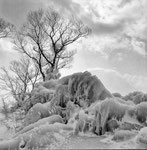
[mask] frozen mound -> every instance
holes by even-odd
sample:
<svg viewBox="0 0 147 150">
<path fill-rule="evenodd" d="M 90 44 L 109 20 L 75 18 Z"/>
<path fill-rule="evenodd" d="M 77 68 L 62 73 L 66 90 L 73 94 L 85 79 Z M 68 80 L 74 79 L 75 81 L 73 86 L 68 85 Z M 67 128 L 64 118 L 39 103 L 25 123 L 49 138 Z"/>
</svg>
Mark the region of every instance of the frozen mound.
<svg viewBox="0 0 147 150">
<path fill-rule="evenodd" d="M 50 101 L 53 97 L 55 93 L 55 91 L 58 85 L 58 80 L 55 80 L 51 79 L 51 80 L 43 82 L 40 82 L 36 83 L 34 88 L 31 92 L 30 98 L 27 98 L 27 99 L 23 101 L 22 106 L 22 107 L 26 112 L 34 105 L 38 103 L 45 103 Z"/>
<path fill-rule="evenodd" d="M 131 130 L 129 131 L 134 130 L 140 130 L 143 126 L 138 124 L 130 123 L 129 121 L 127 122 L 120 123 L 122 124 L 119 126 L 120 131 L 121 130 Z"/>
<path fill-rule="evenodd" d="M 60 139 L 63 142 L 66 131 L 68 131 L 68 134 L 71 131 L 73 131 L 73 127 L 72 126 L 60 123 L 55 123 L 53 124 L 48 124 L 42 125 L 38 127 L 36 127 L 29 131 L 19 135 L 15 138 L 9 140 L 3 141 L 0 142 L 0 150 L 15 150 L 26 149 L 30 149 L 45 148 L 45 146 L 49 146 L 53 144 L 54 143 L 60 143 Z"/>
<path fill-rule="evenodd" d="M 70 101 L 68 101 L 66 107 L 66 120 L 68 123 L 70 119 L 71 120 L 72 118 L 76 118 L 75 117 L 78 113 L 80 111 L 80 107 L 72 102 Z"/>
<path fill-rule="evenodd" d="M 117 129 L 119 127 L 119 123 L 116 119 L 112 119 L 110 120 L 106 123 L 106 125 L 107 131 L 112 132 L 114 132 L 116 128 Z"/>
<path fill-rule="evenodd" d="M 146 149 L 147 147 L 147 127 L 145 127 L 141 129 L 137 137 L 137 142 L 141 143 L 146 145 Z"/>
<path fill-rule="evenodd" d="M 72 74 L 73 75 L 66 76 L 56 81 L 55 84 L 54 89 L 60 87 L 60 90 L 61 96 L 62 97 L 58 96 L 59 99 L 62 99 L 63 95 L 65 95 L 65 90 L 66 92 L 66 98 L 67 96 L 70 100 L 75 101 L 78 103 L 81 103 L 78 101 L 82 100 L 87 101 L 88 104 L 90 104 L 97 100 L 102 100 L 106 98 L 107 97 L 112 97 L 111 93 L 106 89 L 102 83 L 97 77 L 92 75 L 90 72 L 86 71 L 84 72 L 80 72 Z M 49 89 L 51 89 L 52 86 L 49 86 L 50 83 L 51 82 L 47 81 L 46 85 L 44 81 L 43 86 Z M 58 90 L 56 90 L 55 95 L 58 95 Z"/>
<path fill-rule="evenodd" d="M 141 123 L 146 126 L 147 124 L 146 123 L 147 119 L 146 121 L 147 117 L 147 102 L 143 102 L 138 104 L 135 106 L 135 114 L 137 118 L 137 120 Z"/>
<path fill-rule="evenodd" d="M 68 85 L 58 85 L 58 86 L 55 91 L 55 96 L 57 100 L 56 106 L 57 105 L 65 108 L 69 100 L 69 96 L 70 98 L 69 94 Z"/>
<path fill-rule="evenodd" d="M 52 116 L 41 119 L 36 122 L 29 125 L 25 127 L 20 131 L 16 133 L 14 137 L 16 137 L 21 134 L 25 133 L 33 129 L 34 128 L 38 127 L 45 124 L 53 124 L 57 122 L 61 123 L 65 123 L 64 122 L 61 116 L 59 115 L 52 115 Z"/>
<path fill-rule="evenodd" d="M 123 97 L 123 99 L 128 100 L 126 101 L 130 100 L 134 102 L 136 104 L 138 104 L 142 102 L 146 102 L 147 100 L 147 94 L 143 93 L 144 92 L 134 91 L 136 92 L 132 92 Z"/>
<path fill-rule="evenodd" d="M 119 141 L 127 140 L 132 138 L 136 136 L 137 134 L 137 132 L 128 130 L 117 130 L 114 134 L 112 140 Z"/>
<path fill-rule="evenodd" d="M 107 90 L 103 84 L 97 77 L 92 75 L 90 72 L 86 71 L 85 72 L 81 72 L 75 73 L 71 75 L 60 78 L 62 79 L 51 80 L 43 82 L 40 82 L 36 83 L 35 87 L 32 91 L 29 100 L 25 100 L 23 106 L 26 111 L 28 111 L 31 107 L 37 103 L 45 103 L 51 100 L 54 96 L 57 97 L 59 105 L 62 107 L 66 107 L 66 104 L 69 99 L 76 103 L 80 106 L 84 106 L 85 108 L 88 104 L 88 106 L 92 103 L 98 100 L 102 100 L 108 97 L 113 97 L 111 93 Z M 86 106 L 85 104 L 86 101 Z M 83 102 L 84 100 L 84 104 Z"/>
<path fill-rule="evenodd" d="M 93 125 L 94 131 L 97 135 L 105 134 L 106 131 L 112 131 L 118 127 L 119 128 L 125 130 L 131 130 L 136 129 L 134 130 L 139 130 L 144 126 L 146 126 L 147 111 L 147 102 L 143 102 L 137 105 L 129 103 L 126 101 L 119 98 L 108 98 L 100 102 L 95 103 L 88 108 L 89 113 L 93 112 L 95 115 L 95 120 Z"/>
<path fill-rule="evenodd" d="M 132 118 L 127 115 L 126 115 L 121 119 L 123 120 L 119 121 L 116 119 L 112 119 L 107 122 L 106 127 L 107 131 L 110 132 L 114 132 L 116 129 L 121 130 L 127 130 L 131 131 L 133 130 L 137 130 L 139 131 L 142 127 L 143 129 L 143 125 L 142 125 L 136 120 Z"/>
<path fill-rule="evenodd" d="M 77 135 L 81 133 L 85 134 L 87 132 L 91 132 L 91 127 L 94 120 L 94 116 L 92 116 L 86 113 L 86 110 L 83 109 L 78 107 L 78 109 L 76 106 L 74 110 L 75 111 L 71 110 L 72 114 L 71 113 L 67 123 L 68 125 L 72 125 L 74 129 L 74 134 Z M 71 109 L 73 109 L 72 107 Z"/>
<path fill-rule="evenodd" d="M 39 120 L 40 119 L 47 117 L 50 115 L 48 109 L 48 108 L 50 104 L 50 102 L 43 104 L 39 103 L 35 104 L 28 112 L 25 117 L 23 123 L 24 121 L 23 125 L 26 126 Z"/>
<path fill-rule="evenodd" d="M 86 114 L 84 110 L 80 110 L 77 115 L 76 117 L 77 121 L 77 123 L 75 127 L 75 134 L 78 134 L 79 132 L 84 133 L 88 132 L 86 131 L 91 131 L 91 126 L 90 126 L 92 123 L 94 119 L 94 117 L 87 114 Z"/>
<path fill-rule="evenodd" d="M 33 106 L 38 103 L 45 103 L 50 101 L 53 97 L 55 93 L 55 90 L 51 89 L 48 89 L 42 86 L 37 87 L 39 88 L 34 88 L 31 93 L 31 98 L 29 98 L 25 100 L 22 102 L 22 107 L 24 111 L 25 109 L 25 113 L 26 112 Z"/>
<path fill-rule="evenodd" d="M 55 96 L 58 101 L 58 105 L 62 107 L 66 107 L 66 103 L 70 100 L 69 99 L 76 103 L 80 106 L 85 106 L 89 105 L 95 101 L 104 99 L 107 97 L 112 97 L 111 93 L 107 90 L 99 79 L 95 76 L 91 75 L 91 73 L 86 71 L 87 72 L 83 72 L 75 73 L 69 76 L 64 77 L 58 80 L 51 80 L 43 82 L 40 82 L 36 84 L 34 89 L 31 93 L 31 95 L 30 104 L 27 100 L 27 110 L 37 103 L 44 103 L 52 100 L 54 96 Z"/>
<path fill-rule="evenodd" d="M 70 99 L 72 99 L 78 103 L 81 99 L 87 102 L 88 106 L 89 105 L 97 100 L 102 100 L 106 98 L 107 97 L 112 97 L 111 93 L 107 90 L 99 79 L 95 76 L 91 75 L 92 74 L 86 71 L 87 72 L 83 72 L 75 73 L 74 74 L 70 76 L 68 83 L 68 87 L 70 96 Z"/>
<path fill-rule="evenodd" d="M 35 104 L 28 112 L 25 117 L 23 121 L 23 125 L 24 127 L 29 125 L 30 124 L 34 123 L 39 120 L 43 118 L 44 118 L 57 114 L 63 117 L 65 122 L 66 122 L 71 118 L 74 113 L 79 111 L 80 107 L 79 106 L 74 104 L 73 102 L 69 101 L 67 102 L 66 109 L 61 107 L 57 105 L 58 102 L 56 98 L 54 99 L 53 99 L 49 102 L 43 104 L 39 103 Z"/>
<path fill-rule="evenodd" d="M 134 111 L 133 108 L 135 107 L 127 104 L 128 103 L 123 103 L 121 102 L 122 100 L 115 98 L 108 98 L 104 100 L 103 101 L 96 104 L 93 108 L 95 112 L 95 131 L 98 135 L 102 134 L 106 134 L 105 133 L 108 129 L 107 130 L 107 125 L 108 121 L 114 118 L 119 121 L 120 119 L 121 121 L 123 117 L 124 117 L 126 113 L 131 116 Z"/>
<path fill-rule="evenodd" d="M 122 130 L 119 130 L 114 133 L 114 135 L 106 135 L 106 138 L 102 140 L 101 141 L 105 143 L 109 143 L 110 144 L 109 148 L 112 149 L 147 149 L 147 127 L 142 128 L 140 131 L 132 130 L 134 131 L 124 130 L 126 131 Z"/>
<path fill-rule="evenodd" d="M 61 117 L 66 117 L 65 113 L 66 114 L 65 108 L 63 108 L 57 105 L 57 101 L 58 102 L 56 97 L 54 98 L 49 102 L 43 104 L 39 103 L 35 104 L 28 112 L 25 117 L 23 121 L 23 125 L 25 126 L 29 126 L 28 125 L 33 123 L 39 120 L 40 119 L 51 116 L 57 114 L 63 116 Z"/>
</svg>

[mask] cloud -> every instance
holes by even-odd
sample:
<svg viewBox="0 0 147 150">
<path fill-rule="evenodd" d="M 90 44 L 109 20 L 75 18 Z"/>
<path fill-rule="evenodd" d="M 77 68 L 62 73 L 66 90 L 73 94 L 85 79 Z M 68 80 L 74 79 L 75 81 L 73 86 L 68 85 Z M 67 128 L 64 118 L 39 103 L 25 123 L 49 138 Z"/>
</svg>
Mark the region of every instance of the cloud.
<svg viewBox="0 0 147 150">
<path fill-rule="evenodd" d="M 89 4 L 87 0 L 85 3 L 81 0 L 80 1 L 70 0 L 43 0 L 45 1 L 37 0 L 38 1 L 30 0 L 5 0 L 1 0 L 0 3 L 0 14 L 9 20 L 13 23 L 17 25 L 19 25 L 24 22 L 25 19 L 27 14 L 30 10 L 35 10 L 41 7 L 45 7 L 52 6 L 52 4 L 54 8 L 59 10 L 62 13 L 76 16 L 85 22 L 88 26 L 92 28 L 94 34 L 96 35 L 107 34 L 111 34 L 116 33 L 122 31 L 125 25 L 125 23 L 127 19 L 125 18 L 124 20 L 124 17 L 111 20 L 111 22 L 107 22 L 107 20 L 100 20 L 101 16 L 101 14 L 99 14 L 99 10 L 90 3 Z M 115 16 L 114 14 L 111 16 Z M 101 4 L 102 6 L 102 1 Z"/>
<path fill-rule="evenodd" d="M 135 89 L 139 89 L 147 93 L 146 86 L 147 88 L 147 77 L 143 76 L 139 76 L 127 74 L 124 74 L 123 77 L 126 81 L 133 85 L 135 85 L 133 86 L 137 88 Z"/>
<path fill-rule="evenodd" d="M 4 66 L 7 67 L 9 66 L 10 61 L 15 60 L 19 57 L 19 55 L 16 51 L 12 50 L 13 45 L 10 43 L 10 41 L 2 39 L 0 39 L 0 67 Z"/>
<path fill-rule="evenodd" d="M 18 26 L 23 23 L 25 19 L 28 12 L 35 9 L 35 10 L 39 8 L 44 6 L 44 3 L 40 0 L 35 0 L 37 1 L 31 0 L 0 0 L 0 11 L 1 17 L 3 17 L 12 23 Z"/>
<path fill-rule="evenodd" d="M 73 14 L 80 19 L 90 27 L 95 35 L 108 34 L 115 33 L 123 29 L 123 25 L 124 23 L 120 21 L 118 22 L 119 21 L 108 23 L 107 23 L 103 21 L 98 21 L 95 19 L 93 18 L 97 18 L 98 19 L 100 17 L 98 11 L 95 10 L 91 5 L 87 3 L 88 10 L 86 10 L 86 6 L 84 6 L 80 0 L 79 3 L 72 0 L 61 0 L 63 1 L 57 0 L 50 0 L 50 2 L 56 6 L 60 7 L 61 14 L 62 12 L 70 14 L 68 15 L 73 15 Z"/>
<path fill-rule="evenodd" d="M 142 15 L 143 15 L 145 19 L 147 15 L 146 16 L 145 10 L 143 11 L 146 5 L 147 7 L 147 2 L 142 0 L 142 4 L 139 0 L 133 0 L 135 1 L 130 0 L 128 1 L 124 0 L 110 1 L 92 1 L 91 3 L 87 1 L 83 4 L 82 1 L 65 0 L 61 1 L 55 0 L 56 1 L 50 0 L 56 5 L 60 6 L 61 10 L 66 10 L 69 14 L 73 14 L 78 17 L 91 28 L 92 28 L 93 33 L 97 38 L 96 44 L 100 39 L 102 36 L 102 39 L 106 37 L 110 39 L 111 40 L 104 41 L 106 40 L 101 41 L 100 45 L 101 45 L 96 47 L 95 50 L 100 49 L 103 54 L 104 54 L 103 50 L 107 48 L 105 47 L 110 47 L 115 50 L 117 48 L 124 49 L 122 48 L 127 48 L 132 50 L 136 52 L 140 55 L 145 56 L 146 54 L 147 43 L 144 38 L 143 36 L 147 35 L 145 31 L 147 31 L 147 24 L 143 18 L 142 20 Z M 143 41 L 138 41 L 138 37 L 142 37 Z M 104 46 L 101 49 L 102 43 L 103 43 L 108 46 Z M 131 38 L 126 40 L 126 36 Z M 135 10 L 140 10 L 139 12 Z M 105 56 L 107 55 L 106 53 Z"/>
<path fill-rule="evenodd" d="M 94 74 L 98 76 L 98 77 L 103 83 L 106 87 L 106 88 L 112 92 L 118 92 L 124 95 L 130 92 L 135 91 L 142 91 L 146 93 L 147 93 L 146 86 L 147 88 L 147 77 L 142 76 L 138 76 L 129 74 L 121 74 L 117 71 L 113 69 L 97 68 L 91 68 L 87 70 L 93 73 L 91 74 Z"/>
<path fill-rule="evenodd" d="M 98 21 L 96 22 L 94 22 L 94 21 L 89 18 L 91 17 L 89 17 L 85 15 L 85 16 L 82 17 L 82 21 L 83 19 L 87 24 L 88 26 L 92 28 L 93 34 L 99 36 L 102 34 L 110 35 L 121 31 L 121 29 L 122 31 L 124 27 L 124 23 L 120 22 L 107 23 Z"/>
<path fill-rule="evenodd" d="M 56 6 L 60 7 L 60 11 L 64 11 L 67 10 L 71 13 L 73 14 L 77 14 L 81 12 L 81 5 L 77 3 L 76 3 L 72 0 L 48 0 L 50 1 L 56 5 Z"/>
<path fill-rule="evenodd" d="M 86 15 L 85 19 L 92 28 L 95 35 L 97 36 L 98 40 L 102 34 L 104 39 L 105 35 L 106 36 L 112 40 L 112 44 L 111 42 L 106 43 L 108 42 L 104 40 L 103 39 L 103 43 L 112 49 L 112 46 L 115 49 L 113 45 L 122 49 L 124 46 L 136 52 L 140 55 L 145 56 L 147 51 L 147 23 L 146 19 L 147 15 L 146 7 L 147 5 L 147 1 L 143 0 L 141 1 L 137 0 L 133 0 L 127 1 L 126 0 L 108 1 L 104 0 L 102 4 L 102 1 L 97 2 L 98 6 L 97 7 L 97 11 L 98 9 L 100 18 L 97 18 L 97 21 L 94 21 L 91 16 Z M 114 44 L 113 40 L 116 40 Z M 141 40 L 138 39 L 141 38 Z"/>
</svg>

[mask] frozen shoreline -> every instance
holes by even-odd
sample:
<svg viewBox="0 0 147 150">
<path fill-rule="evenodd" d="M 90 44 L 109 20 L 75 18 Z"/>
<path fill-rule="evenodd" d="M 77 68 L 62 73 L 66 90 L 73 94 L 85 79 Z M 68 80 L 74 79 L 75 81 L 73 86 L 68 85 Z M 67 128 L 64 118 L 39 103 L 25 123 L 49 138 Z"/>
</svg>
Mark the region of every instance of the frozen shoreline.
<svg viewBox="0 0 147 150">
<path fill-rule="evenodd" d="M 57 140 L 58 142 L 55 142 L 56 144 L 55 148 L 64 149 L 140 149 L 147 148 L 145 144 L 137 144 L 135 137 L 132 137 L 132 138 L 128 140 L 124 140 L 117 142 L 118 141 L 113 141 L 112 138 L 113 134 L 108 133 L 103 136 L 98 136 L 91 133 L 87 133 L 85 134 L 79 133 L 79 135 L 74 135 L 70 133 L 67 133 L 67 137 L 63 132 L 63 134 L 59 135 L 60 136 L 56 138 L 59 140 Z M 2 123 L 3 119 L 4 121 L 4 117 L 1 113 L 0 115 L 0 141 L 6 140 L 11 137 L 14 133 L 11 128 L 9 131 L 5 124 Z M 57 143 L 59 142 L 60 140 L 60 143 Z M 63 136 L 65 135 L 65 137 Z M 61 140 L 60 139 L 61 137 Z"/>
<path fill-rule="evenodd" d="M 138 149 L 146 148 L 146 145 L 139 144 L 137 145 L 135 138 L 133 138 L 129 140 L 119 141 L 120 142 L 112 141 L 111 139 L 112 135 L 97 136 L 83 135 L 72 135 L 65 137 L 61 135 L 56 139 L 61 138 L 61 140 L 56 140 L 59 142 L 54 142 L 57 144 L 51 148 L 62 149 L 135 149 L 140 148 Z M 7 129 L 6 127 L 2 126 L 0 126 L 0 141 L 6 139 L 11 136 L 11 134 Z"/>
</svg>

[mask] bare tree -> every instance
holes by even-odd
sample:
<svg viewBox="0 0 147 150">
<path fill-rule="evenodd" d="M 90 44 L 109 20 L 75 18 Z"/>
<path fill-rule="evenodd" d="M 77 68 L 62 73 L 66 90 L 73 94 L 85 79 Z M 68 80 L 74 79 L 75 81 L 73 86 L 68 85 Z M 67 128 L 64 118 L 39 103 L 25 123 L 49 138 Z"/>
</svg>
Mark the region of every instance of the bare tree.
<svg viewBox="0 0 147 150">
<path fill-rule="evenodd" d="M 10 110 L 7 103 L 6 103 L 4 98 L 1 99 L 2 103 L 2 107 L 0 109 L 0 113 L 2 113 L 7 119 L 8 117 L 8 113 L 9 115 Z"/>
<path fill-rule="evenodd" d="M 66 19 L 60 16 L 60 14 L 54 11 L 49 11 L 37 10 L 39 11 L 34 11 L 29 13 L 27 20 L 27 23 L 21 28 L 20 32 L 17 33 L 16 39 L 14 43 L 16 49 L 25 54 L 30 58 L 34 60 L 34 61 L 38 66 L 41 75 L 43 80 L 46 80 L 48 74 L 53 73 L 55 73 L 62 68 L 69 67 L 71 61 L 75 53 L 75 51 L 69 51 L 67 46 L 79 40 L 80 38 L 85 37 L 89 34 L 90 30 L 90 29 L 81 22 L 73 18 L 71 19 Z"/>
<path fill-rule="evenodd" d="M 0 18 L 0 38 L 4 38 L 9 37 L 14 30 L 14 26 L 11 24 L 5 21 L 4 19 Z"/>
<path fill-rule="evenodd" d="M 25 98 L 30 92 L 34 87 L 34 86 L 37 81 L 39 77 L 39 71 L 38 67 L 34 65 L 30 59 L 22 57 L 21 59 L 16 61 L 12 61 L 9 67 L 10 70 L 8 71 L 5 67 L 1 68 L 2 73 L 0 76 L 0 89 L 7 92 L 6 95 L 7 96 L 13 96 L 13 97 L 18 103 L 22 102 Z"/>
</svg>

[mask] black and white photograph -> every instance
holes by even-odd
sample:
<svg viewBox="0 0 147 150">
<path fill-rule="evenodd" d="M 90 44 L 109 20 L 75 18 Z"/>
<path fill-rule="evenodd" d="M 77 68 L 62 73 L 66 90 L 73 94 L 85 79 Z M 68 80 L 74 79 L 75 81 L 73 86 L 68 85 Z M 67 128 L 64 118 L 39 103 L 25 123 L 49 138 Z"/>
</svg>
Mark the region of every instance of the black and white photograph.
<svg viewBox="0 0 147 150">
<path fill-rule="evenodd" d="M 0 150 L 31 150 L 74 149 L 147 149 L 147 0 L 0 0 Z"/>
</svg>

